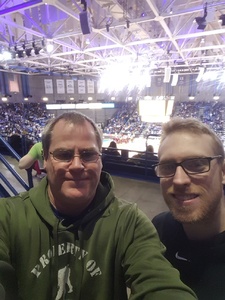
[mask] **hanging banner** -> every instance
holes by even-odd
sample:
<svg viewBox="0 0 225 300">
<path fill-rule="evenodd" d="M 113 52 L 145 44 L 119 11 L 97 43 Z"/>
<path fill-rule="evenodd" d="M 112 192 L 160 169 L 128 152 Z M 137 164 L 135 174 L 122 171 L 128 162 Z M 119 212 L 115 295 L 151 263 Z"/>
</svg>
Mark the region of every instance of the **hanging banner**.
<svg viewBox="0 0 225 300">
<path fill-rule="evenodd" d="M 92 80 L 87 80 L 87 93 L 95 94 L 94 93 L 94 81 Z"/>
<path fill-rule="evenodd" d="M 78 94 L 85 94 L 86 93 L 85 84 L 85 80 L 78 80 Z"/>
<path fill-rule="evenodd" d="M 159 76 L 160 77 L 156 77 L 156 86 L 158 86 L 158 87 L 163 85 L 163 77 Z"/>
<path fill-rule="evenodd" d="M 58 94 L 65 94 L 65 84 L 64 79 L 56 79 L 57 93 Z"/>
<path fill-rule="evenodd" d="M 66 85 L 67 93 L 70 94 L 74 94 L 74 81 L 72 80 L 66 80 Z"/>
<path fill-rule="evenodd" d="M 9 91 L 13 93 L 18 93 L 19 91 L 19 89 L 18 78 L 16 74 L 8 74 L 9 84 Z"/>
<path fill-rule="evenodd" d="M 178 85 L 181 86 L 185 85 L 185 76 L 184 75 L 180 75 L 178 81 Z"/>
<path fill-rule="evenodd" d="M 44 79 L 45 93 L 46 94 L 53 94 L 53 83 L 52 79 Z"/>
<path fill-rule="evenodd" d="M 99 94 L 104 93 L 104 90 L 101 85 L 101 81 L 99 79 L 97 82 L 97 93 Z"/>
</svg>

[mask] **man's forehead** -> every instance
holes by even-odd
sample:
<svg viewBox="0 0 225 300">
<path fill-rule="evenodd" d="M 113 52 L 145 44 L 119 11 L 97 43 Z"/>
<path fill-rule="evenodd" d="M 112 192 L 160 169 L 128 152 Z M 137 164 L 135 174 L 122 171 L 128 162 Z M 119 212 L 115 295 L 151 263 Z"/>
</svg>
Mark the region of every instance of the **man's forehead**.
<svg viewBox="0 0 225 300">
<path fill-rule="evenodd" d="M 54 127 L 52 131 L 51 140 L 51 145 L 57 143 L 67 142 L 68 143 L 73 143 L 76 139 L 76 143 L 78 142 L 85 141 L 89 141 L 93 143 L 97 143 L 96 135 L 93 127 L 88 121 L 75 123 L 73 122 L 68 122 L 64 120 L 60 120 Z"/>
<path fill-rule="evenodd" d="M 62 119 L 58 121 L 53 128 L 53 132 L 55 127 L 56 129 L 57 127 L 57 131 L 59 127 L 68 128 L 75 128 L 84 127 L 88 127 L 92 128 L 92 125 L 86 120 L 80 120 L 76 122 L 71 120 L 72 121 L 68 120 Z"/>
<path fill-rule="evenodd" d="M 212 155 L 212 151 L 214 146 L 214 144 L 213 140 L 211 136 L 203 133 L 201 134 L 196 134 L 192 132 L 184 131 L 181 132 L 179 131 L 172 133 L 165 137 L 165 139 L 160 143 L 158 152 L 159 156 L 163 154 L 161 153 L 166 153 L 170 152 L 177 153 L 181 151 L 186 152 L 189 154 L 192 153 L 194 155 L 201 152 L 201 156 L 205 153 L 209 152 L 208 155 Z"/>
<path fill-rule="evenodd" d="M 179 130 L 172 132 L 165 136 L 166 137 L 162 140 L 161 145 L 165 140 L 169 140 L 175 137 L 175 138 L 180 140 L 184 140 L 188 138 L 189 139 L 209 139 L 213 140 L 211 136 L 209 134 L 197 132 L 189 131 L 184 129 L 180 129 L 182 130 Z"/>
</svg>

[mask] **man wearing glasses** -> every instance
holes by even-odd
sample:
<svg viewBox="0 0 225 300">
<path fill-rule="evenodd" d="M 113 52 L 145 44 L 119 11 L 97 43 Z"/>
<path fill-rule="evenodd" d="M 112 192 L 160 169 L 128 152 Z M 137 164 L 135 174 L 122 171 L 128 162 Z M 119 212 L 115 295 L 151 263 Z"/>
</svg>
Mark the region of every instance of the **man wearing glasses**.
<svg viewBox="0 0 225 300">
<path fill-rule="evenodd" d="M 163 125 L 162 135 L 158 153 L 159 161 L 155 168 L 156 174 L 160 179 L 161 190 L 165 201 L 169 208 L 170 212 L 165 212 L 160 214 L 153 219 L 153 224 L 155 225 L 161 240 L 167 248 L 165 255 L 168 260 L 180 271 L 181 279 L 194 290 L 200 300 L 225 299 L 225 286 L 224 282 L 225 272 L 225 206 L 223 190 L 223 185 L 225 181 L 224 149 L 222 143 L 215 133 L 208 127 L 196 119 L 185 119 L 175 118 Z"/>
<path fill-rule="evenodd" d="M 150 221 L 136 206 L 115 197 L 112 179 L 109 174 L 102 172 L 101 152 L 102 148 L 102 139 L 98 127 L 87 116 L 74 112 L 63 114 L 49 122 L 42 135 L 44 163 L 47 175 L 37 186 L 24 193 L 12 198 L 0 199 L 0 260 L 10 263 L 14 267 L 18 280 L 20 300 L 123 300 L 128 299 L 127 288 L 130 288 L 130 299 L 143 300 L 192 300 L 197 298 L 192 290 L 180 281 L 179 274 L 164 257 L 164 247 L 161 243 L 154 227 Z"/>
</svg>

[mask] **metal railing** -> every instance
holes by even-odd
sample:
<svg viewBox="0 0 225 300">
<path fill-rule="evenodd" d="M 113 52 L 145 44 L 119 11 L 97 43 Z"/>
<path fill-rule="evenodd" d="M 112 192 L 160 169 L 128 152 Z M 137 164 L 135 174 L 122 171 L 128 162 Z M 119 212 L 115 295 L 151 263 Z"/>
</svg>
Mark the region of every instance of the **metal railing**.
<svg viewBox="0 0 225 300">
<path fill-rule="evenodd" d="M 21 177 L 2 154 L 0 154 L 0 160 L 11 174 L 13 175 L 16 180 L 21 186 L 23 188 L 28 191 L 32 186 L 33 188 L 33 181 L 31 171 L 32 173 L 32 169 L 27 170 L 28 183 Z M 3 183 L 4 184 L 0 184 L 0 193 L 3 195 L 9 195 L 7 189 L 14 195 L 18 194 L 18 192 L 4 175 L 1 171 L 0 173 L 0 178 Z M 19 161 L 21 157 L 1 135 L 0 137 L 0 143 L 3 144 L 9 154 L 18 161 Z"/>
</svg>

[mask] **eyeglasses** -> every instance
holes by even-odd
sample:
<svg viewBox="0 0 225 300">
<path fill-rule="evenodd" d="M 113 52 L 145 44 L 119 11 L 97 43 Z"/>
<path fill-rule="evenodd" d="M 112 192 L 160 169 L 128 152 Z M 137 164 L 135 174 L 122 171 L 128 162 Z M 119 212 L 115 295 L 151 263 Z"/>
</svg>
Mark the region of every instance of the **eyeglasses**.
<svg viewBox="0 0 225 300">
<path fill-rule="evenodd" d="M 158 177 L 162 178 L 166 178 L 174 176 L 176 172 L 177 166 L 181 166 L 185 173 L 188 174 L 198 174 L 208 172 L 210 169 L 210 162 L 215 159 L 218 158 L 222 158 L 222 155 L 218 155 L 216 156 L 208 157 L 204 157 L 189 159 L 187 159 L 179 163 L 174 162 L 160 163 L 156 165 L 155 166 L 155 172 L 157 176 Z"/>
<path fill-rule="evenodd" d="M 66 162 L 68 163 L 73 161 L 74 157 L 79 157 L 82 163 L 84 164 L 89 163 L 93 163 L 97 162 L 97 161 L 102 154 L 95 151 L 87 150 L 82 151 L 79 155 L 74 155 L 74 151 L 73 150 L 69 150 L 57 149 L 52 152 L 49 152 L 53 157 L 56 161 L 62 162 Z"/>
</svg>

